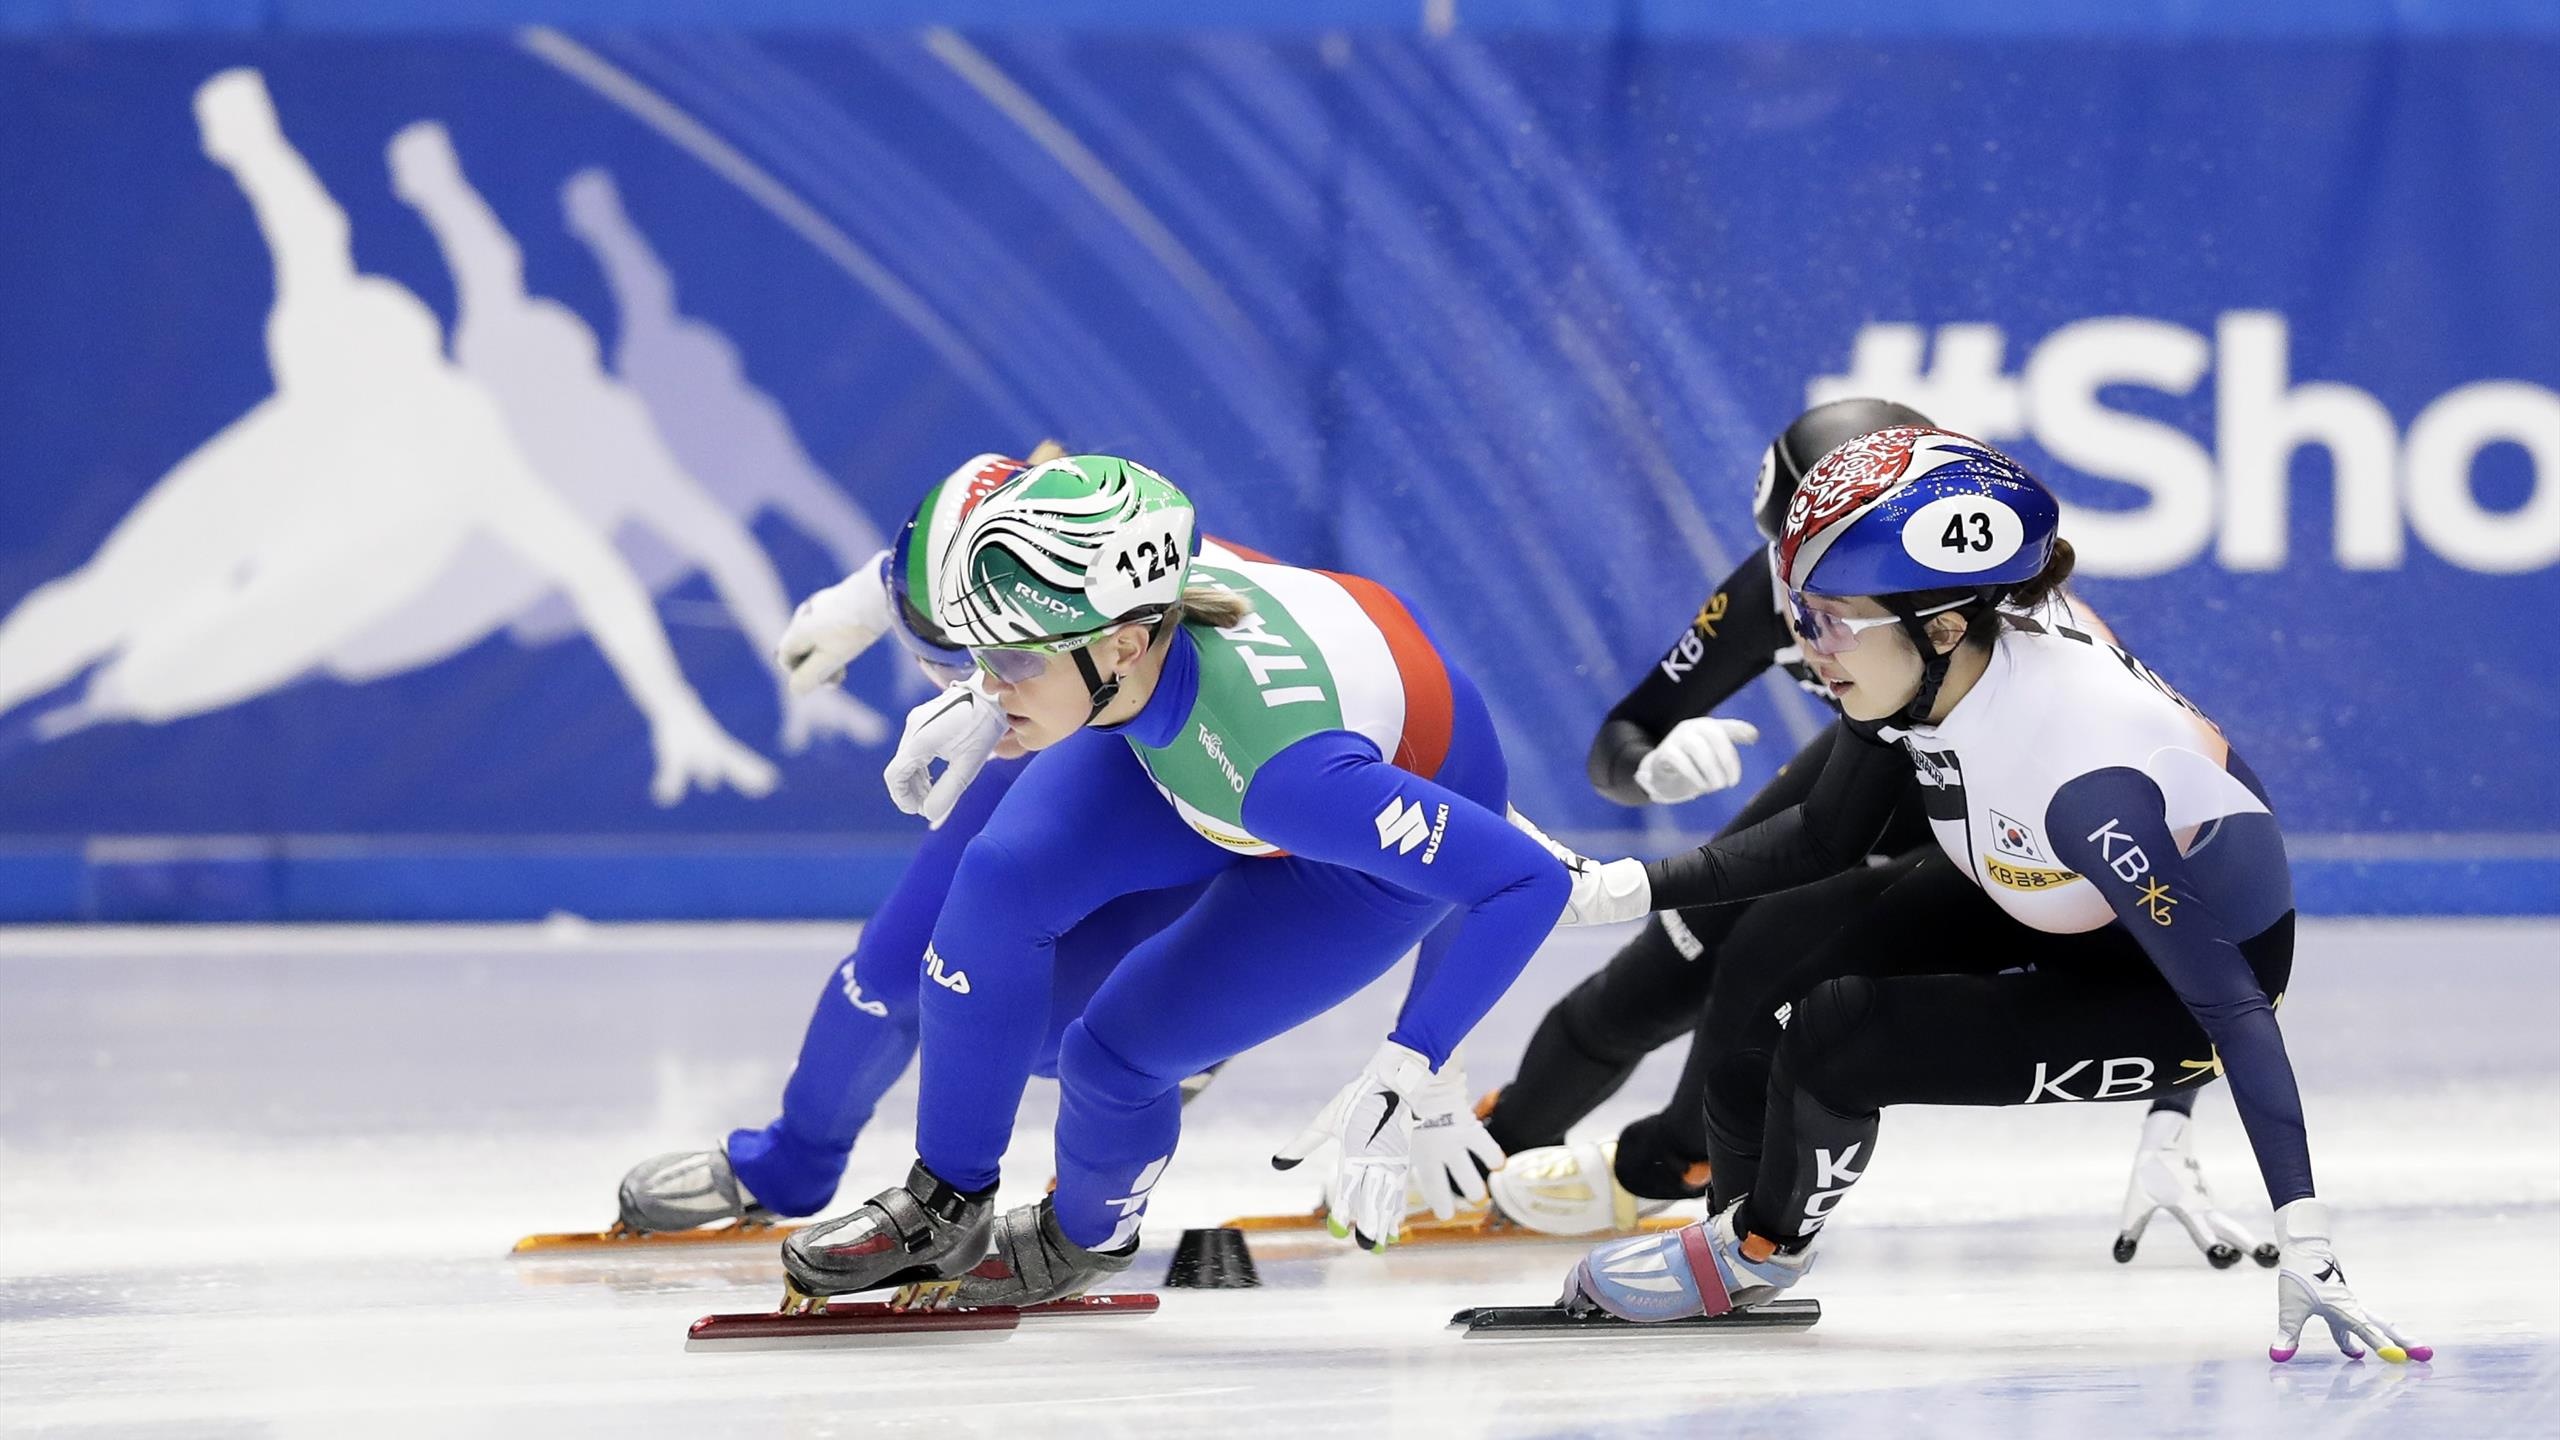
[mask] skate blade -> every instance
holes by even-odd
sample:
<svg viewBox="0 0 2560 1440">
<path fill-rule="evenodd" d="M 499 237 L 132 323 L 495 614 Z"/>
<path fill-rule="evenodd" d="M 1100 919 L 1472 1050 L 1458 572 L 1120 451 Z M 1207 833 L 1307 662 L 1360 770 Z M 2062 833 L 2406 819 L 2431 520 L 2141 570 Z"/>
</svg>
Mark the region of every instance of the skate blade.
<svg viewBox="0 0 2560 1440">
<path fill-rule="evenodd" d="M 1692 1222 L 1692 1217 L 1665 1215 L 1644 1217 L 1632 1229 L 1599 1231 L 1577 1236 L 1555 1235 L 1507 1221 L 1489 1210 L 1444 1221 L 1428 1217 L 1407 1222 L 1400 1238 L 1389 1248 L 1474 1243 L 1587 1243 L 1632 1235 L 1675 1231 Z M 1320 1209 L 1304 1215 L 1273 1215 L 1237 1217 L 1221 1222 L 1221 1227 L 1248 1232 L 1321 1235 L 1328 1233 L 1325 1210 Z"/>
<path fill-rule="evenodd" d="M 1714 1317 L 1700 1316 L 1652 1323 L 1629 1322 L 1603 1312 L 1574 1313 L 1559 1305 L 1474 1307 L 1456 1312 L 1450 1319 L 1450 1327 L 1462 1329 L 1466 1338 L 1526 1338 L 1570 1335 L 1661 1336 L 1692 1334 L 1700 1330 L 1800 1330 L 1816 1324 L 1822 1315 L 1819 1300 L 1809 1299 L 1781 1299 Z"/>
<path fill-rule="evenodd" d="M 509 1253 L 516 1256 L 586 1252 L 676 1249 L 776 1243 L 802 1227 L 797 1224 L 736 1222 L 723 1225 L 682 1231 L 644 1232 L 615 1228 L 597 1232 L 550 1232 L 528 1235 L 515 1242 Z"/>
<path fill-rule="evenodd" d="M 1083 1296 L 1029 1307 L 998 1306 L 956 1309 L 904 1309 L 882 1302 L 834 1303 L 813 1311 L 718 1314 L 702 1317 L 690 1325 L 685 1348 L 690 1352 L 960 1343 L 1000 1340 L 1024 1323 L 1042 1324 L 1063 1319 L 1146 1316 L 1157 1312 L 1161 1298 L 1149 1292 Z"/>
</svg>

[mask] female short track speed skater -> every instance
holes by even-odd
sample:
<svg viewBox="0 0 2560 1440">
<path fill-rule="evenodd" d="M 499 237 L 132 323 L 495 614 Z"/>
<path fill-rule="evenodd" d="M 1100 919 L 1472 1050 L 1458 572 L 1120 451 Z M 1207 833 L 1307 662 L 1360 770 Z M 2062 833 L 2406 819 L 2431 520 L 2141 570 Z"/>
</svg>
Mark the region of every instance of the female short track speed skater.
<svg viewBox="0 0 2560 1440">
<path fill-rule="evenodd" d="M 632 1168 L 620 1184 L 619 1226 L 624 1232 L 653 1233 L 816 1214 L 830 1204 L 856 1139 L 916 1052 L 924 952 L 963 851 L 1023 769 L 1022 750 L 1006 741 L 999 710 L 941 694 L 915 711 L 887 775 L 893 800 L 933 825 L 863 930 L 855 951 L 830 974 L 813 1012 L 777 1118 L 765 1127 L 733 1131 L 718 1148 L 658 1155 Z M 887 634 L 930 676 L 947 684 L 969 677 L 975 665 L 931 618 L 925 578 L 931 544 L 950 535 L 966 506 L 1030 464 L 991 452 L 973 457 L 928 491 L 892 546 L 844 580 L 805 599 L 777 646 L 776 660 L 802 692 L 841 682 L 846 667 Z M 1054 1075 L 1058 1035 L 1109 970 L 1139 940 L 1165 927 L 1196 895 L 1197 886 L 1138 893 L 1101 906 L 1057 939 L 1057 983 L 1034 1073 Z M 1207 539 L 1202 554 L 1223 561 L 1255 554 Z M 926 767 L 938 759 L 946 765 L 938 779 Z"/>
<path fill-rule="evenodd" d="M 2290 976 L 2295 914 L 2283 839 L 2260 782 L 2211 721 L 2127 652 L 2029 614 L 2071 571 L 2053 496 L 2006 455 L 1950 431 L 1897 426 L 1832 450 L 1799 488 L 1778 544 L 1778 574 L 1812 667 L 1839 702 L 1849 728 L 1801 804 L 1699 850 L 1654 863 L 1566 859 L 1575 881 L 1568 921 L 1628 920 L 1655 907 L 1735 902 L 1835 873 L 1867 850 L 1909 775 L 1917 775 L 1941 854 L 1916 867 L 1829 931 L 1743 975 L 1728 965 L 1707 1005 L 1709 1041 L 1768 1057 L 1757 1074 L 1721 1066 L 1709 1083 L 1713 1218 L 1670 1233 L 1596 1247 L 1568 1277 L 1565 1302 L 1641 1321 L 1722 1312 L 1775 1298 L 1807 1273 L 1822 1229 L 1871 1160 L 1886 1105 L 2000 1105 L 2142 1099 L 2219 1072 L 2228 1080 L 2276 1212 L 2278 1317 L 2273 1359 L 2290 1359 L 2315 1315 L 2346 1353 L 2398 1361 L 2432 1355 L 2360 1306 L 2334 1250 L 2329 1210 L 2315 1193 L 2299 1093 L 2275 1012 Z"/>
<path fill-rule="evenodd" d="M 1117 457 L 1080 455 L 1014 477 L 975 503 L 934 574 L 935 619 L 986 668 L 1013 738 L 1037 754 L 965 851 L 926 955 L 918 1163 L 904 1186 L 789 1238 L 783 1254 L 791 1285 L 808 1297 L 924 1282 L 955 1304 L 1028 1304 L 1076 1293 L 1130 1264 L 1149 1195 L 1173 1160 L 1180 1080 L 1335 1006 L 1421 943 L 1415 978 L 1396 1025 L 1358 1076 L 1276 1161 L 1291 1166 L 1326 1138 L 1341 1143 L 1333 1219 L 1369 1246 L 1389 1243 L 1403 1225 L 1408 1170 L 1445 1215 L 1483 1193 L 1480 1165 L 1499 1162 L 1471 1113 L 1451 1051 L 1508 986 L 1553 925 L 1570 881 L 1532 839 L 1505 823 L 1506 764 L 1483 700 L 1398 597 L 1366 579 L 1271 564 L 1194 561 L 1192 502 L 1155 472 Z M 1058 935 L 1116 897 L 1203 884 L 1198 901 L 1114 968 L 1060 1042 L 1055 1193 L 998 1218 L 992 1211 L 998 1168 L 1049 1005 Z"/>
<path fill-rule="evenodd" d="M 1704 1193 L 1709 1166 L 1705 1095 L 1709 1070 L 1720 1059 L 1699 1035 L 1698 1018 L 1724 956 L 1737 942 L 1800 945 L 1802 930 L 1855 907 L 1898 876 L 1885 857 L 1906 865 L 1935 850 L 1916 782 L 1908 782 L 1873 851 L 1832 881 L 1746 904 L 1660 911 L 1614 956 L 1550 1009 L 1531 1038 L 1514 1079 L 1492 1095 L 1483 1122 L 1510 1160 L 1491 1180 L 1493 1204 L 1506 1219 L 1550 1234 L 1582 1235 L 1632 1229 L 1639 1218 Z M 1744 768 L 1736 746 L 1758 739 L 1754 726 L 1712 712 L 1770 669 L 1778 668 L 1827 706 L 1836 705 L 1801 653 L 1775 575 L 1777 538 L 1802 477 L 1832 448 L 1889 426 L 1930 424 L 1909 406 L 1851 397 L 1815 406 L 1795 418 L 1765 449 L 1752 501 L 1754 523 L 1766 541 L 1718 586 L 1666 653 L 1610 711 L 1590 747 L 1586 768 L 1595 791 L 1625 806 L 1682 803 L 1738 784 Z M 2169 1213 L 2213 1265 L 2227 1267 L 2247 1252 L 2271 1267 L 2278 1255 L 2213 1203 L 2193 1154 L 2190 1113 L 2201 1087 L 2187 1086 L 2157 1097 L 2141 1131 L 2113 1252 L 2128 1261 L 2151 1218 Z M 1684 1035 L 1692 1040 L 1687 1062 L 1665 1107 L 1625 1126 L 1613 1140 L 1567 1144 L 1567 1131 L 1620 1088 L 1646 1054 Z M 1727 837 L 1803 801 L 1839 735 L 1836 719 L 1789 761 L 1718 833 Z M 2084 604 L 2057 592 L 2037 618 L 2114 640 Z"/>
</svg>

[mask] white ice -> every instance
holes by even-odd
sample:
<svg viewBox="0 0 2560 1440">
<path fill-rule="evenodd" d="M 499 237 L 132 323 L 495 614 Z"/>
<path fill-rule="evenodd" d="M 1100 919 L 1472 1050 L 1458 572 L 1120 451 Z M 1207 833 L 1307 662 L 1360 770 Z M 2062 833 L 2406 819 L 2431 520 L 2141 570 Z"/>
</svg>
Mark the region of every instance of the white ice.
<svg viewBox="0 0 2560 1440">
<path fill-rule="evenodd" d="M 770 1248 L 534 1261 L 504 1255 L 519 1233 L 603 1225 L 628 1163 L 769 1118 L 808 1007 L 852 936 L 851 926 L 593 928 L 565 921 L 547 927 L 0 932 L 0 1433 L 201 1434 L 1368 1435 L 2062 1436 L 2347 1435 L 2450 1437 L 2560 1434 L 2554 1282 L 2560 1275 L 2556 926 L 2519 923 L 2309 925 L 2283 1020 L 2306 1090 L 2317 1168 L 2358 1293 L 2438 1350 L 2431 1366 L 2344 1362 L 2311 1337 L 2291 1366 L 2265 1360 L 2274 1286 L 2264 1270 L 2210 1271 L 2171 1227 L 2156 1226 L 2129 1267 L 2106 1257 L 2138 1107 L 1896 1111 L 1805 1288 L 1827 1307 L 1808 1333 L 1482 1342 L 1443 1328 L 1459 1306 L 1551 1299 L 1573 1243 L 1364 1255 L 1309 1241 L 1260 1244 L 1261 1290 L 1171 1293 L 1152 1319 L 1066 1324 L 973 1345 L 689 1355 L 684 1327 L 704 1312 L 767 1309 L 779 1293 Z M 1153 1212 L 1132 1287 L 1154 1284 L 1182 1227 L 1306 1205 L 1309 1185 L 1263 1160 L 1372 1048 L 1400 989 L 1392 979 L 1325 1020 L 1239 1060 L 1201 1101 Z M 1544 1005 L 1610 950 L 1614 934 L 1562 936 L 1468 1046 L 1474 1080 L 1499 1083 Z M 2263 1234 L 2267 1208 L 2227 1099 L 2200 1105 L 2201 1154 L 2224 1199 Z M 911 1090 L 902 1086 L 856 1155 L 841 1204 L 897 1179 L 909 1159 Z M 1046 1180 L 1051 1091 L 1035 1085 L 1008 1175 L 1022 1197 Z M 1605 1134 L 1661 1097 L 1674 1067 L 1660 1056 L 1589 1127 Z"/>
</svg>

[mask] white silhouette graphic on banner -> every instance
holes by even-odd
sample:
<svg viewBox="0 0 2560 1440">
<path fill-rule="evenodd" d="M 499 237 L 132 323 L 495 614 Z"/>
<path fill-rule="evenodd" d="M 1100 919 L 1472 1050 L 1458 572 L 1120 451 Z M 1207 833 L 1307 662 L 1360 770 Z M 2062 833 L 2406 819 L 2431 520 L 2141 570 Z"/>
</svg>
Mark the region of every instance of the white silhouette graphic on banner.
<svg viewBox="0 0 2560 1440">
<path fill-rule="evenodd" d="M 223 708 L 291 683 L 424 597 L 469 544 L 499 546 L 564 592 L 648 723 L 655 755 L 654 799 L 672 805 L 694 784 L 767 794 L 776 782 L 772 765 L 725 733 L 681 675 L 648 595 L 608 541 L 535 474 L 488 394 L 447 360 L 436 315 L 401 285 L 354 270 L 348 218 L 282 133 L 261 76 L 242 68 L 217 74 L 198 89 L 195 105 L 205 153 L 232 173 L 251 205 L 274 263 L 276 299 L 265 332 L 276 392 L 182 460 L 120 521 L 87 564 L 34 590 L 0 624 L 0 713 L 91 670 L 81 698 L 39 719 L 43 738 L 107 721 L 163 722 Z"/>
<path fill-rule="evenodd" d="M 676 460 L 743 523 L 772 513 L 824 548 L 840 573 L 850 573 L 886 545 L 875 522 L 845 495 L 806 452 L 779 402 L 749 381 L 738 349 L 719 329 L 677 310 L 675 284 L 668 268 L 628 216 L 612 177 L 592 167 L 569 178 L 560 192 L 567 229 L 590 248 L 617 304 L 618 324 L 611 357 L 614 373 L 645 405 Z M 689 572 L 670 554 L 654 563 L 631 557 L 643 580 L 659 590 Z M 566 615 L 546 606 L 542 620 L 520 620 L 516 633 L 529 639 L 536 623 L 567 622 Z"/>
<path fill-rule="evenodd" d="M 453 358 L 495 398 L 519 444 L 543 477 L 604 535 L 645 534 L 663 570 L 707 572 L 731 618 L 760 659 L 788 622 L 789 609 L 779 577 L 749 532 L 678 464 L 640 400 L 601 369 L 599 345 L 589 326 L 563 304 L 525 292 L 521 250 L 465 176 L 443 126 L 427 121 L 404 128 L 388 146 L 394 191 L 420 214 L 439 243 L 458 292 Z M 468 547 L 438 582 L 429 601 L 404 610 L 332 654 L 332 671 L 353 680 L 410 669 L 459 652 L 532 610 L 552 588 L 550 580 L 494 545 Z M 797 751 L 815 734 L 881 740 L 887 729 L 881 717 L 837 688 L 795 698 L 779 669 L 771 676 L 785 715 L 784 747 Z"/>
</svg>

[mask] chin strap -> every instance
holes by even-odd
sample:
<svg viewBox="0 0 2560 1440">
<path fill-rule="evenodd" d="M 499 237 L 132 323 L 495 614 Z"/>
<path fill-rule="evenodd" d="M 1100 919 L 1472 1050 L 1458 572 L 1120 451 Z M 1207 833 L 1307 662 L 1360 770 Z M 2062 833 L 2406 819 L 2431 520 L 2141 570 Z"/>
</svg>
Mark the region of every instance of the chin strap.
<svg viewBox="0 0 2560 1440">
<path fill-rule="evenodd" d="M 1119 695 L 1125 676 L 1103 677 L 1090 657 L 1090 645 L 1070 651 L 1088 693 L 1089 709 L 1084 724 L 1090 726 Z M 1149 650 L 1170 637 L 1171 627 L 1162 623 L 1162 610 L 1114 621 L 1114 624 L 1146 623 L 1151 626 Z"/>
<path fill-rule="evenodd" d="M 1927 631 L 1928 619 L 1898 606 L 1896 612 L 1901 628 L 1923 660 L 1923 673 L 1917 693 L 1900 714 L 1901 722 L 1911 725 L 1933 724 L 1930 713 L 1949 672 L 1954 650 L 1938 651 Z M 1980 592 L 1975 599 L 1965 603 L 1997 606 L 2006 590 L 1994 589 Z M 1956 613 L 1962 606 L 1938 613 Z"/>
<path fill-rule="evenodd" d="M 1103 677 L 1090 657 L 1090 647 L 1083 647 L 1070 652 L 1088 692 L 1090 704 L 1084 724 L 1091 725 L 1103 710 L 1117 698 L 1122 685 L 1122 678 L 1116 675 L 1107 679 Z"/>
<path fill-rule="evenodd" d="M 1930 724 L 1930 712 L 1949 670 L 1952 652 L 1938 652 L 1928 633 L 1926 621 L 1906 613 L 1899 616 L 1901 627 L 1923 660 L 1923 672 L 1917 693 L 1899 716 L 1906 724 L 1923 725 Z"/>
</svg>

